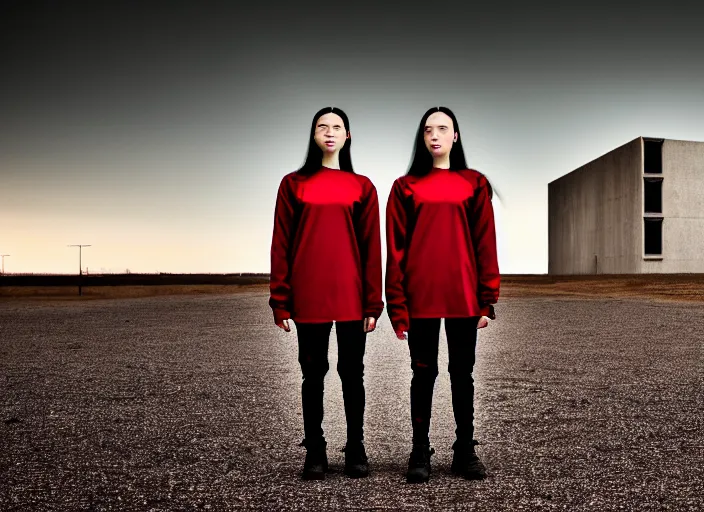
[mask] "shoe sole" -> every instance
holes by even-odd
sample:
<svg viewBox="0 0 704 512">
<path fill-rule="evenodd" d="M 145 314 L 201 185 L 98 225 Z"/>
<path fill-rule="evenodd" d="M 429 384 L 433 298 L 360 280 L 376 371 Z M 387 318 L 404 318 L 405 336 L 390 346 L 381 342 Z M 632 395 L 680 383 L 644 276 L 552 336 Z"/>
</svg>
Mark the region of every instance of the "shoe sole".
<svg viewBox="0 0 704 512">
<path fill-rule="evenodd" d="M 303 472 L 302 476 L 302 480 L 324 480 L 325 478 L 325 473 L 329 471 L 329 469 L 327 465 L 325 465 L 322 472 Z"/>
<path fill-rule="evenodd" d="M 366 465 L 351 465 L 349 466 L 345 465 L 343 472 L 345 475 L 351 478 L 364 478 L 369 476 L 369 466 L 365 464 Z"/>
<path fill-rule="evenodd" d="M 465 473 L 456 469 L 452 468 L 451 467 L 451 472 L 456 475 L 464 478 L 468 480 L 482 480 L 486 478 L 487 476 L 486 474 L 476 473 Z"/>
<path fill-rule="evenodd" d="M 312 473 L 310 474 L 306 474 L 302 476 L 302 479 L 306 481 L 317 480 L 324 480 L 325 478 L 325 473 Z"/>
</svg>

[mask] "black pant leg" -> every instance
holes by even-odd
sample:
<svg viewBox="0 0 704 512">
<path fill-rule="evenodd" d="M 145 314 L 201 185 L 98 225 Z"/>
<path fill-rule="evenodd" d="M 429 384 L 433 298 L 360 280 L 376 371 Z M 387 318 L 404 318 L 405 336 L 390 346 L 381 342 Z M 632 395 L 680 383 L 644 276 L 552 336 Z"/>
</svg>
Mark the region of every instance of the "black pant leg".
<svg viewBox="0 0 704 512">
<path fill-rule="evenodd" d="M 453 410 L 456 423 L 456 435 L 459 442 L 471 442 L 474 434 L 474 390 L 473 369 L 475 361 L 475 355 L 477 336 L 477 324 L 480 317 L 471 317 L 467 318 L 455 318 L 445 319 L 445 327 L 448 344 L 449 371 L 451 383 Z"/>
<path fill-rule="evenodd" d="M 364 436 L 363 429 L 365 402 L 364 375 L 364 360 L 366 337 L 363 327 L 363 321 L 336 322 L 336 330 L 338 345 L 338 359 L 337 370 L 341 380 L 347 426 L 347 438 L 348 444 L 363 440 Z"/>
<path fill-rule="evenodd" d="M 324 441 L 324 437 L 322 428 L 323 412 L 324 379 L 329 369 L 328 356 L 329 337 L 333 322 L 328 323 L 316 324 L 296 323 L 299 349 L 299 354 L 298 358 L 303 375 L 302 390 L 302 407 L 304 426 L 304 430 L 306 442 L 312 444 Z"/>
<path fill-rule="evenodd" d="M 408 342 L 411 360 L 411 366 L 413 373 L 410 392 L 411 404 L 411 412 L 414 444 L 429 444 L 429 433 L 432 405 L 432 400 L 435 382 L 438 374 L 438 352 L 440 325 L 440 318 L 422 319 L 411 318 L 408 333 Z"/>
</svg>

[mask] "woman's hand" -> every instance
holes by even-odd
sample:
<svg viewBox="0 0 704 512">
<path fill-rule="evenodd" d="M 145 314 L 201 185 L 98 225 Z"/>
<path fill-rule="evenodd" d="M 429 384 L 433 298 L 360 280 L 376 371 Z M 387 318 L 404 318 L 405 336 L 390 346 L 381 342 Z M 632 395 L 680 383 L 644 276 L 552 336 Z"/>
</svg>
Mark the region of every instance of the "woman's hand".
<svg viewBox="0 0 704 512">
<path fill-rule="evenodd" d="M 477 329 L 479 329 L 484 328 L 488 326 L 489 318 L 485 316 L 482 316 L 479 320 L 477 325 Z"/>
<path fill-rule="evenodd" d="M 282 322 L 275 324 L 279 327 L 287 332 L 289 332 L 291 331 L 289 321 L 289 319 L 283 319 Z"/>
<path fill-rule="evenodd" d="M 396 332 L 396 335 L 399 340 L 406 341 L 408 340 L 407 332 L 405 331 L 400 331 Z"/>
<path fill-rule="evenodd" d="M 364 332 L 371 332 L 375 330 L 376 324 L 376 319 L 372 317 L 368 317 L 364 319 Z"/>
</svg>

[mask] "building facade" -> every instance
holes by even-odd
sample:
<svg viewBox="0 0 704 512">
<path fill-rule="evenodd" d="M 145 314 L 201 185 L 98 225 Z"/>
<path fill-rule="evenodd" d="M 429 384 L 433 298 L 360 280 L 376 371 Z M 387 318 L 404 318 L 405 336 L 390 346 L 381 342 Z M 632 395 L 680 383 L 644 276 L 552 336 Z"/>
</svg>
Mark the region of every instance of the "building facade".
<svg viewBox="0 0 704 512">
<path fill-rule="evenodd" d="M 564 275 L 585 274 L 698 273 L 704 273 L 704 142 L 696 142 L 639 137 L 548 184 L 548 237 L 549 249 L 548 274 Z"/>
</svg>

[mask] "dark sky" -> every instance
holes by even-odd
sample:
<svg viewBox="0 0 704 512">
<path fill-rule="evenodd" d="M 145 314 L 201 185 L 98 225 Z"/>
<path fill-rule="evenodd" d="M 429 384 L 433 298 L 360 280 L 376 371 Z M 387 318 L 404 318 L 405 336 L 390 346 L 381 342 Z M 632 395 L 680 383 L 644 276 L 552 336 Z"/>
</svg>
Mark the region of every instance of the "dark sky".
<svg viewBox="0 0 704 512">
<path fill-rule="evenodd" d="M 392 7 L 346 2 L 167 2 L 4 2 L 0 8 L 0 251 L 12 254 L 5 266 L 16 271 L 71 271 L 75 257 L 66 244 L 94 243 L 87 261 L 96 268 L 141 271 L 267 271 L 274 198 L 280 178 L 302 163 L 311 114 L 332 103 L 348 112 L 353 136 L 353 163 L 377 185 L 383 210 L 392 181 L 405 172 L 417 123 L 425 109 L 441 103 L 455 110 L 461 124 L 469 163 L 491 175 L 506 201 L 496 206 L 500 229 L 500 263 L 504 272 L 544 272 L 547 268 L 547 182 L 640 135 L 704 141 L 704 85 L 702 8 L 668 3 L 502 3 L 430 2 Z"/>
</svg>

